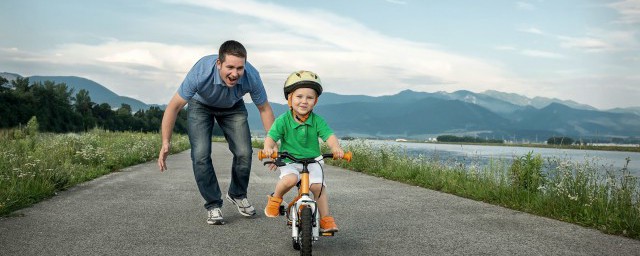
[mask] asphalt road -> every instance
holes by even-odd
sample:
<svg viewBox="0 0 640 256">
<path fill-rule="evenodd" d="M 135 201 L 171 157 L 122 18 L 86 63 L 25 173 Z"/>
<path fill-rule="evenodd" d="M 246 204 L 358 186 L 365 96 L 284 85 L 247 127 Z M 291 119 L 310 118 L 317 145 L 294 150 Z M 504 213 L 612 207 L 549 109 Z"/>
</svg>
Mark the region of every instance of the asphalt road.
<svg viewBox="0 0 640 256">
<path fill-rule="evenodd" d="M 258 210 L 258 216 L 253 218 L 242 217 L 231 203 L 226 202 L 222 209 L 227 225 L 213 226 L 205 224 L 206 214 L 191 169 L 189 151 L 168 157 L 169 170 L 162 173 L 158 171 L 155 161 L 127 168 L 120 171 L 77 186 L 35 206 L 15 212 L 21 217 L 0 218 L 0 255 L 297 255 L 291 246 L 290 232 L 283 218 L 268 218 L 262 213 L 267 201 L 266 195 L 272 191 L 277 179 L 277 173 L 268 171 L 255 157 L 248 194 L 250 200 Z M 335 237 L 323 237 L 313 246 L 315 255 L 619 255 L 640 255 L 640 241 L 604 234 L 598 231 L 421 188 L 332 167 L 325 168 L 331 209 L 341 230 Z M 230 173 L 231 155 L 224 143 L 214 143 L 214 163 L 224 194 L 228 187 Z"/>
</svg>

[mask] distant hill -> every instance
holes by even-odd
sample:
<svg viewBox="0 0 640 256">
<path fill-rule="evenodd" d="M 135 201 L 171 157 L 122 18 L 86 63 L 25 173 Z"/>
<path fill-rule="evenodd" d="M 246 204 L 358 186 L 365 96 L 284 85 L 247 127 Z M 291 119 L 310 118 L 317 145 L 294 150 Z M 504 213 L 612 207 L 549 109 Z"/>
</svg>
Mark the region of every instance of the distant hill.
<svg viewBox="0 0 640 256">
<path fill-rule="evenodd" d="M 640 116 L 629 113 L 613 113 L 600 111 L 575 109 L 558 103 L 553 103 L 546 107 L 541 109 L 529 108 L 519 112 L 518 115 L 522 117 L 516 124 L 517 128 L 524 129 L 545 130 L 554 132 L 559 135 L 568 134 L 575 136 L 604 135 L 621 136 L 629 135 L 640 136 Z"/>
<path fill-rule="evenodd" d="M 123 96 L 120 96 L 103 86 L 91 80 L 84 78 L 72 76 L 30 76 L 29 79 L 30 83 L 35 82 L 53 81 L 57 83 L 65 83 L 70 88 L 74 88 L 74 94 L 79 92 L 82 88 L 90 92 L 90 96 L 93 102 L 100 104 L 105 103 L 109 104 L 113 108 L 118 108 L 123 104 L 129 104 L 134 112 L 140 109 L 149 109 L 148 105 L 139 100 Z"/>
<path fill-rule="evenodd" d="M 9 81 L 15 80 L 16 78 L 21 77 L 23 77 L 17 74 L 4 72 L 0 72 L 0 77 L 3 77 Z"/>
<path fill-rule="evenodd" d="M 624 110 L 620 113 L 595 110 L 576 109 L 562 104 L 553 102 L 540 109 L 530 105 L 520 106 L 507 101 L 467 91 L 427 93 L 406 90 L 397 94 L 377 97 L 357 95 L 353 97 L 324 92 L 315 111 L 326 119 L 337 134 L 344 136 L 402 137 L 420 139 L 444 134 L 475 135 L 512 140 L 525 138 L 534 141 L 543 141 L 552 136 L 596 137 L 620 137 L 631 136 L 640 137 L 640 115 Z M 254 104 L 247 104 L 249 114 L 251 129 L 260 132 L 263 128 Z M 272 103 L 276 116 L 289 109 L 286 105 Z"/>
<path fill-rule="evenodd" d="M 30 84 L 36 82 L 52 81 L 56 83 L 65 83 L 69 88 L 73 89 L 73 93 L 74 95 L 83 89 L 87 90 L 93 102 L 98 104 L 107 103 L 113 108 L 119 108 L 123 104 L 129 104 L 134 112 L 140 109 L 149 109 L 150 106 L 139 100 L 128 97 L 118 95 L 100 84 L 85 78 L 73 76 L 32 76 L 28 77 Z M 1 73 L 1 75 L 10 81 L 22 76 L 10 73 Z"/>
<path fill-rule="evenodd" d="M 598 110 L 591 106 L 585 104 L 581 104 L 570 100 L 565 100 L 553 99 L 542 97 L 534 97 L 533 99 L 520 95 L 513 93 L 506 93 L 493 90 L 489 90 L 482 93 L 488 96 L 498 99 L 520 106 L 531 106 L 539 109 L 548 106 L 553 103 L 559 103 L 576 109 L 593 110 Z"/>
<path fill-rule="evenodd" d="M 339 136 L 355 136 L 423 139 L 444 134 L 480 136 L 489 138 L 520 139 L 543 141 L 552 136 L 568 136 L 576 138 L 599 137 L 631 137 L 640 138 L 640 107 L 614 109 L 607 111 L 598 110 L 590 106 L 574 102 L 540 97 L 530 98 L 516 94 L 493 91 L 478 93 L 462 90 L 451 93 L 443 92 L 418 92 L 410 90 L 405 90 L 393 95 L 378 96 L 354 95 L 342 95 L 329 92 L 323 93 L 314 111 L 324 117 Z M 141 109 L 147 109 L 151 106 L 138 100 L 118 95 L 98 83 L 85 78 L 69 76 L 29 76 L 30 82 L 41 82 L 46 80 L 67 84 L 76 93 L 81 89 L 88 90 L 93 101 L 97 103 L 107 103 L 117 109 L 123 103 L 130 105 L 134 111 Z M 265 133 L 255 105 L 250 102 L 246 104 L 249 112 L 249 126 L 254 133 Z M 271 103 L 276 117 L 289 109 L 287 105 Z M 0 75 L 11 81 L 20 75 L 11 73 L 0 73 Z M 164 109 L 167 105 L 153 105 Z M 270 95 L 270 97 L 282 97 L 282 95 Z"/>
</svg>

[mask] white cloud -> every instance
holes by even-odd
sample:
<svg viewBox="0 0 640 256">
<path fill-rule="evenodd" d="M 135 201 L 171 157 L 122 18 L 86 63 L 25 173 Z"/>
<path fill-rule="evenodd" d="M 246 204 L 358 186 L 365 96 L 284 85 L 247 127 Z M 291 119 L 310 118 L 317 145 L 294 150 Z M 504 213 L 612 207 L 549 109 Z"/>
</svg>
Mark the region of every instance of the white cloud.
<svg viewBox="0 0 640 256">
<path fill-rule="evenodd" d="M 526 2 L 517 2 L 516 4 L 516 8 L 520 10 L 525 10 L 529 11 L 537 9 L 536 8 L 533 4 Z"/>
<path fill-rule="evenodd" d="M 396 0 L 385 0 L 385 1 L 393 4 L 397 4 L 404 5 L 408 3 L 406 1 Z"/>
<path fill-rule="evenodd" d="M 517 50 L 517 48 L 513 46 L 503 45 L 499 46 L 494 47 L 494 49 L 504 51 L 513 51 Z"/>
<path fill-rule="evenodd" d="M 546 34 L 542 31 L 534 27 L 531 27 L 527 28 L 519 29 L 518 31 L 534 34 L 540 35 L 544 35 Z"/>
<path fill-rule="evenodd" d="M 616 22 L 624 24 L 633 24 L 640 23 L 640 0 L 624 0 L 619 2 L 613 3 L 608 5 L 608 7 L 612 8 L 619 12 L 620 16 Z"/>
<path fill-rule="evenodd" d="M 526 49 L 526 50 L 521 51 L 522 54 L 527 56 L 545 58 L 550 58 L 555 59 L 564 58 L 565 56 L 555 53 L 545 51 L 535 50 Z"/>
<path fill-rule="evenodd" d="M 561 43 L 561 47 L 579 49 L 589 52 L 600 52 L 623 51 L 637 51 L 640 47 L 640 43 L 637 39 L 637 31 L 619 31 L 613 30 L 593 29 L 588 32 L 586 36 L 582 37 L 557 36 Z"/>
<path fill-rule="evenodd" d="M 137 98 L 147 103 L 160 103 L 167 102 L 190 68 L 199 58 L 210 53 L 211 46 L 180 46 L 146 42 L 125 42 L 113 40 L 104 43 L 95 45 L 75 44 L 66 44 L 58 46 L 43 52 L 22 51 L 15 49 L 1 49 L 0 57 L 11 63 L 5 64 L 21 70 L 15 70 L 23 76 L 40 75 L 65 75 L 80 76 L 91 79 L 107 87 L 120 95 Z"/>
<path fill-rule="evenodd" d="M 443 51 L 428 45 L 383 35 L 362 25 L 356 21 L 318 10 L 306 8 L 302 9 L 286 8 L 272 4 L 249 1 L 237 1 L 232 5 L 222 1 L 203 1 L 191 0 L 186 3 L 219 11 L 241 14 L 259 20 L 243 24 L 244 34 L 243 42 L 250 48 L 250 59 L 255 66 L 260 66 L 265 83 L 278 85 L 276 95 L 280 95 L 280 86 L 289 72 L 299 69 L 310 69 L 319 73 L 326 85 L 327 90 L 339 93 L 380 95 L 396 93 L 404 88 L 419 88 L 430 91 L 445 90 L 449 91 L 465 88 L 479 91 L 509 86 L 516 84 L 502 68 L 482 60 Z M 416 81 L 421 77 L 431 78 L 420 83 Z"/>
</svg>

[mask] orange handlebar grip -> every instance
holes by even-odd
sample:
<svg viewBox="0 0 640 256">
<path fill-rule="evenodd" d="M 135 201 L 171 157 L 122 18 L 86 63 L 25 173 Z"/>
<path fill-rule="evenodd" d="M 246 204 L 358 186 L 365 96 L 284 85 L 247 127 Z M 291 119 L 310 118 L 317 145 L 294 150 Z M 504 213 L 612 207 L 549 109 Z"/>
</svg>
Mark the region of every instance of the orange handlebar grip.
<svg viewBox="0 0 640 256">
<path fill-rule="evenodd" d="M 258 154 L 258 159 L 261 161 L 265 158 L 269 157 L 265 155 L 263 151 L 259 151 Z M 278 157 L 278 153 L 277 152 L 273 152 L 271 156 L 270 157 L 270 158 L 274 158 L 274 159 Z"/>
<path fill-rule="evenodd" d="M 352 152 L 350 151 L 346 152 L 345 151 L 343 158 L 345 160 L 348 162 L 350 162 L 352 159 Z"/>
</svg>

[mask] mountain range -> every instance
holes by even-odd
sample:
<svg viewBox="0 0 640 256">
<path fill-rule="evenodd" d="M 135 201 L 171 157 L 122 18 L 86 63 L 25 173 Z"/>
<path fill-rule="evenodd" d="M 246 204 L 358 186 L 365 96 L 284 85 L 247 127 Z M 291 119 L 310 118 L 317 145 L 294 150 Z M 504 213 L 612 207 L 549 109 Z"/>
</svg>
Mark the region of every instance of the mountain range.
<svg viewBox="0 0 640 256">
<path fill-rule="evenodd" d="M 575 102 L 541 97 L 529 98 L 521 95 L 490 90 L 480 93 L 463 90 L 452 92 L 420 92 L 405 90 L 393 95 L 380 96 L 354 95 L 343 95 L 327 92 L 322 94 L 314 111 L 324 117 L 339 136 L 392 138 L 425 139 L 444 134 L 511 140 L 544 140 L 552 136 L 568 136 L 576 138 L 640 138 L 640 107 L 600 110 L 588 105 Z M 29 76 L 30 83 L 48 80 L 66 84 L 77 93 L 81 88 L 89 91 L 93 102 L 100 103 L 107 103 L 115 109 L 122 104 L 129 104 L 133 110 L 147 109 L 151 106 L 138 100 L 117 95 L 102 85 L 85 78 L 69 76 Z M 252 103 L 247 103 L 250 127 L 254 133 L 264 133 L 257 110 Z M 271 103 L 276 116 L 287 111 L 288 107 L 282 104 Z M 8 73 L 0 73 L 5 78 L 12 80 L 20 75 Z"/>
</svg>

